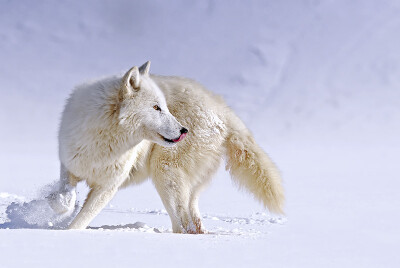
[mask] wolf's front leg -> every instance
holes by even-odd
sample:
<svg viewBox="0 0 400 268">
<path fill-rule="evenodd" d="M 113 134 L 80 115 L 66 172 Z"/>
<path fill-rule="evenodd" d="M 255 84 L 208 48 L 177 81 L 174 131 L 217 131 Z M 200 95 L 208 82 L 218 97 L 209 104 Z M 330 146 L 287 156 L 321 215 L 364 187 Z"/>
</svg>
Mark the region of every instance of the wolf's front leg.
<svg viewBox="0 0 400 268">
<path fill-rule="evenodd" d="M 90 191 L 87 198 L 84 203 L 83 207 L 79 213 L 67 229 L 85 229 L 89 224 L 100 212 L 114 196 L 118 189 L 118 186 L 94 186 Z"/>
<path fill-rule="evenodd" d="M 76 181 L 72 179 L 70 175 L 63 165 L 61 165 L 60 172 L 60 180 L 53 186 L 53 190 L 46 198 L 50 206 L 56 214 L 61 214 L 70 213 L 74 210 L 76 201 Z"/>
</svg>

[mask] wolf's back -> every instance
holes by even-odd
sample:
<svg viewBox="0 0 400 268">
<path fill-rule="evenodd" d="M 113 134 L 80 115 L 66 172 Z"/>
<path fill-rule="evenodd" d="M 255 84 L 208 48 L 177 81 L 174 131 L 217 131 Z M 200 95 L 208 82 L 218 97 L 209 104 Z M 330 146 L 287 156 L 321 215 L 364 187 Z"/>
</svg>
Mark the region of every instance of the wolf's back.
<svg viewBox="0 0 400 268">
<path fill-rule="evenodd" d="M 230 130 L 225 143 L 227 163 L 226 168 L 230 173 L 233 179 L 239 186 L 244 188 L 253 194 L 256 199 L 260 201 L 272 212 L 279 213 L 283 213 L 284 195 L 280 173 L 276 166 L 269 157 L 256 143 L 251 133 L 237 117 L 232 113 L 229 120 Z"/>
</svg>

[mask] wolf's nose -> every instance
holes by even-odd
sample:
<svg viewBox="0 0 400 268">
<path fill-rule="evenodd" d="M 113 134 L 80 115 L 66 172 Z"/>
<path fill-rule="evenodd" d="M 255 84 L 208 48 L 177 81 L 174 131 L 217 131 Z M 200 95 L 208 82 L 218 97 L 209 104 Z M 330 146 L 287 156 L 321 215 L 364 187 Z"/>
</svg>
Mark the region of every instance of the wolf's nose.
<svg viewBox="0 0 400 268">
<path fill-rule="evenodd" d="M 188 130 L 187 129 L 183 127 L 180 131 L 181 135 L 182 134 L 188 133 Z"/>
</svg>

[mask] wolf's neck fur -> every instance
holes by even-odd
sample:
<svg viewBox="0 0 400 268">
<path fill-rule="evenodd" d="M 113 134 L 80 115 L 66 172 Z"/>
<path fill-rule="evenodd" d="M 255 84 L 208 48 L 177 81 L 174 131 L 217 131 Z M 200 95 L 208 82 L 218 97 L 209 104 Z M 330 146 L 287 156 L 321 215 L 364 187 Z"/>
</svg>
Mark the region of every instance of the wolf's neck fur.
<svg viewBox="0 0 400 268">
<path fill-rule="evenodd" d="M 71 98 L 79 99 L 80 107 L 66 107 L 73 113 L 80 110 L 86 112 L 77 114 L 79 117 L 80 125 L 85 127 L 73 129 L 71 135 L 76 136 L 75 143 L 76 154 L 69 156 L 75 158 L 84 157 L 88 162 L 99 163 L 108 162 L 110 165 L 135 146 L 140 143 L 141 139 L 135 137 L 136 135 L 134 127 L 128 129 L 121 125 L 119 120 L 120 106 L 120 98 L 119 94 L 121 85 L 121 76 L 113 76 L 80 86 L 78 86 Z M 77 134 L 81 131 L 81 135 Z"/>
<path fill-rule="evenodd" d="M 117 159 L 119 158 L 128 151 L 132 149 L 142 141 L 142 138 L 137 137 L 136 129 L 131 125 L 129 129 L 120 124 L 119 113 L 120 115 L 120 85 L 121 77 L 113 77 L 113 78 L 101 80 L 98 89 L 100 92 L 100 99 L 94 100 L 99 102 L 95 104 L 98 108 L 98 114 L 101 118 L 94 121 L 101 122 L 94 127 L 93 137 L 96 137 L 95 146 L 102 152 L 98 152 L 106 159 Z"/>
</svg>

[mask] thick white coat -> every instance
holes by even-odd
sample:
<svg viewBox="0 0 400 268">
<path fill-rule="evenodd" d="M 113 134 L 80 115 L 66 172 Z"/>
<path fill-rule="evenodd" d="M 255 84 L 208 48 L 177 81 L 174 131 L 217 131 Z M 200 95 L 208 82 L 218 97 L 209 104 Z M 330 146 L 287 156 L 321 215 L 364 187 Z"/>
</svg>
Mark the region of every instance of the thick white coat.
<svg viewBox="0 0 400 268">
<path fill-rule="evenodd" d="M 139 68 L 134 67 L 122 76 L 116 76 L 85 84 L 76 88 L 68 100 L 61 121 L 59 136 L 59 150 L 61 165 L 62 180 L 69 190 L 80 181 L 86 181 L 91 190 L 80 212 L 71 224 L 70 228 L 86 228 L 91 221 L 111 199 L 119 188 L 143 182 L 146 178 L 151 178 L 170 216 L 174 232 L 199 233 L 204 232 L 198 205 L 198 195 L 207 184 L 225 156 L 227 164 L 233 178 L 272 211 L 281 213 L 284 199 L 279 172 L 267 155 L 257 146 L 250 132 L 220 97 L 211 93 L 195 81 L 186 78 L 149 75 L 149 61 Z M 171 142 L 181 137 L 183 127 L 188 129 L 187 137 L 180 142 Z"/>
</svg>

